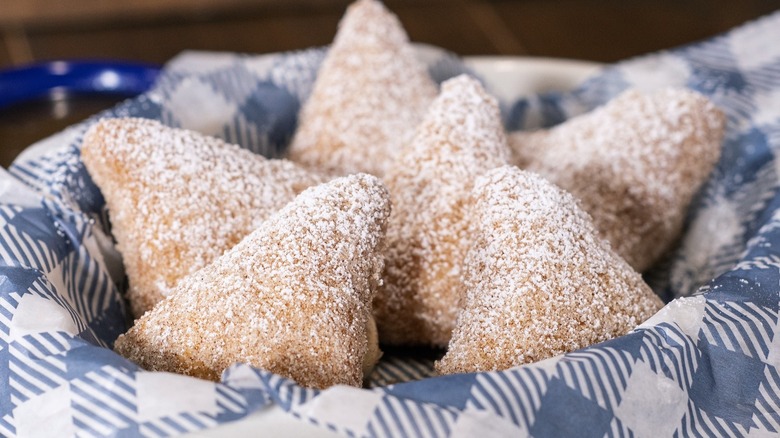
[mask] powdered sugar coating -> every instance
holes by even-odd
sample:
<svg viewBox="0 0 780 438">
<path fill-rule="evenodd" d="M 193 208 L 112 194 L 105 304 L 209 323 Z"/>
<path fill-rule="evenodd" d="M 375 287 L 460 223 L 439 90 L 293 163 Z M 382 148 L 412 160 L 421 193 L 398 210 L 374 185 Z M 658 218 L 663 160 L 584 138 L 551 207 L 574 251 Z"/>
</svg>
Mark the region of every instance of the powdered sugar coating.
<svg viewBox="0 0 780 438">
<path fill-rule="evenodd" d="M 377 0 L 358 0 L 350 6 L 341 22 L 335 39 L 319 70 L 312 94 L 304 105 L 299 118 L 299 126 L 289 150 L 289 159 L 329 173 L 340 174 L 366 172 L 380 176 L 384 175 L 390 161 L 410 138 L 430 103 L 436 96 L 437 88 L 422 63 L 418 60 L 398 19 Z"/>
<path fill-rule="evenodd" d="M 470 212 L 469 193 L 477 177 L 489 170 L 507 163 L 509 152 L 497 102 L 493 97 L 487 94 L 478 81 L 467 76 L 460 76 L 444 82 L 440 95 L 432 104 L 414 139 L 393 164 L 386 176 L 386 182 L 393 198 L 394 207 L 388 228 L 388 245 L 384 282 L 375 301 L 375 311 L 381 341 L 388 344 L 446 346 L 456 321 L 459 297 L 461 293 L 460 268 L 470 241 L 467 225 Z"/>
<path fill-rule="evenodd" d="M 308 189 L 213 263 L 181 281 L 170 297 L 139 319 L 131 330 L 116 341 L 116 351 L 149 370 L 169 371 L 216 380 L 225 368 L 236 362 L 243 362 L 293 379 L 303 386 L 322 388 L 337 384 L 361 385 L 363 358 L 367 351 L 367 334 L 372 301 L 383 266 L 382 248 L 386 222 L 390 212 L 389 196 L 384 186 L 373 176 L 359 174 L 342 178 Z"/>
<path fill-rule="evenodd" d="M 719 157 L 725 122 L 723 114 L 705 97 L 692 91 L 680 89 L 665 89 L 649 94 L 629 90 L 598 109 L 546 131 L 511 134 L 509 141 L 514 153 L 513 162 L 519 166 L 538 173 L 581 199 L 583 208 L 591 214 L 597 228 L 612 244 L 616 251 L 640 272 L 645 270 L 667 249 L 680 233 L 688 204 L 712 170 Z"/>
<path fill-rule="evenodd" d="M 540 360 L 625 334 L 661 308 L 662 302 L 627 263 L 612 251 L 608 242 L 598 236 L 589 216 L 581 210 L 572 196 L 535 174 L 509 165 L 489 172 L 477 182 L 473 192 L 475 203 L 471 230 L 475 240 L 464 263 L 463 280 L 466 290 L 465 302 L 446 355 L 435 366 L 442 374 L 503 369 Z"/>
<path fill-rule="evenodd" d="M 101 189 L 111 216 L 112 230 L 123 258 L 130 285 L 128 294 L 134 315 L 138 317 L 170 293 L 180 279 L 208 264 L 260 225 L 272 213 L 281 208 L 307 187 L 321 182 L 322 178 L 288 161 L 266 159 L 234 145 L 187 130 L 169 128 L 151 119 L 103 119 L 86 133 L 81 152 L 82 159 L 94 181 Z"/>
</svg>

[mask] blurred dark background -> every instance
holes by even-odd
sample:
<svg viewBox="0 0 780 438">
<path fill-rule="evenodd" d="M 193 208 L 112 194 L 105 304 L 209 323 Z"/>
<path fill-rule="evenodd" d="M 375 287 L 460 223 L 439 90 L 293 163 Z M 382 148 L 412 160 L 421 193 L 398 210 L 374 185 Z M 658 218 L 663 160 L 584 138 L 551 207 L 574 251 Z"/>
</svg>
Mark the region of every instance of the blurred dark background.
<svg viewBox="0 0 780 438">
<path fill-rule="evenodd" d="M 339 0 L 132 0 L 115 1 L 95 0 L 4 0 L 0 16 L 0 67 L 44 59 L 102 57 L 163 62 L 184 49 L 221 50 L 258 53 L 288 50 L 327 44 L 333 37 L 337 23 L 349 1 Z M 705 38 L 780 8 L 779 0 L 401 0 L 386 0 L 388 7 L 398 14 L 413 40 L 438 45 L 464 55 L 489 54 L 563 57 L 608 62 Z"/>
<path fill-rule="evenodd" d="M 118 59 L 163 63 L 183 50 L 192 49 L 260 53 L 290 50 L 328 44 L 334 36 L 337 24 L 349 1 L 336 0 L 4 0 L 0 12 L 0 69 L 39 61 L 57 59 Z M 463 55 L 494 55 L 559 57 L 608 62 L 680 45 L 706 38 L 780 8 L 780 0 L 386 0 L 387 6 L 398 15 L 413 41 L 433 44 Z M 0 155 L 13 156 L 18 148 L 95 112 L 110 103 L 97 101 L 69 105 L 56 111 L 49 107 L 35 105 L 0 111 Z M 58 120 L 42 127 L 32 125 L 47 117 Z M 7 165 L 7 159 L 0 156 L 0 164 Z"/>
</svg>

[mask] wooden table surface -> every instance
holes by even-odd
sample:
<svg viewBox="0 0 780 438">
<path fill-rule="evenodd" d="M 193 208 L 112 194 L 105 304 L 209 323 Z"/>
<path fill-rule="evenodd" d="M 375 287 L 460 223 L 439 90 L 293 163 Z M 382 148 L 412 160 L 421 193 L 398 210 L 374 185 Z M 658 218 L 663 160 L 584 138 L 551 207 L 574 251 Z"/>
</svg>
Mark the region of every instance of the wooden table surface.
<svg viewBox="0 0 780 438">
<path fill-rule="evenodd" d="M 119 59 L 163 63 L 184 49 L 261 53 L 291 50 L 328 44 L 332 39 L 348 1 L 329 0 L 129 0 L 118 2 L 100 0 L 5 0 L 0 15 L 0 69 L 37 61 L 57 59 Z M 386 5 L 398 15 L 413 41 L 434 44 L 463 55 L 545 56 L 610 62 L 703 39 L 780 8 L 780 0 L 402 0 L 387 0 Z M 78 102 L 54 108 L 49 105 L 32 105 L 0 111 L 0 164 L 5 166 L 19 150 L 32 142 L 96 111 L 108 102 Z"/>
</svg>

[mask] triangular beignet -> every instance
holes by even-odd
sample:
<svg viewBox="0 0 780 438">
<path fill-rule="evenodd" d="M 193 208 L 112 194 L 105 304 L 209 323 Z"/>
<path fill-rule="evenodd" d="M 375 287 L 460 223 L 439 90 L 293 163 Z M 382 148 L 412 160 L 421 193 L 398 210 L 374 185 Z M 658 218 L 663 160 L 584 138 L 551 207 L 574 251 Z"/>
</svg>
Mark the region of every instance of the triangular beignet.
<svg viewBox="0 0 780 438">
<path fill-rule="evenodd" d="M 436 97 L 437 87 L 424 66 L 418 59 L 399 20 L 377 0 L 359 0 L 349 7 L 339 26 L 339 30 L 318 73 L 312 94 L 303 106 L 299 119 L 299 125 L 289 150 L 289 158 L 304 165 L 333 174 L 364 172 L 383 176 L 391 160 L 411 137 L 415 128 L 421 121 L 429 104 Z"/>
<path fill-rule="evenodd" d="M 437 371 L 443 374 L 505 369 L 557 355 L 625 334 L 647 319 L 662 307 L 662 302 L 627 263 L 611 250 L 609 242 L 598 236 L 589 216 L 580 209 L 575 198 L 537 175 L 510 165 L 489 172 L 478 181 L 473 192 L 475 202 L 472 226 L 473 244 L 466 257 L 463 272 L 465 301 L 446 354 L 436 365 Z"/>
<path fill-rule="evenodd" d="M 476 79 L 463 75 L 444 82 L 440 96 L 432 103 L 423 123 L 419 126 L 415 137 L 398 158 L 385 177 L 394 205 L 388 229 L 388 244 L 384 282 L 374 303 L 380 339 L 385 343 L 399 345 L 413 345 L 446 346 L 457 317 L 460 292 L 460 270 L 470 239 L 467 229 L 470 212 L 470 192 L 476 179 L 485 172 L 508 162 L 509 152 L 497 101 L 487 93 Z"/>
<path fill-rule="evenodd" d="M 384 186 L 373 176 L 359 174 L 342 178 L 308 189 L 213 263 L 183 280 L 169 297 L 137 321 L 134 327 L 116 341 L 115 350 L 148 370 L 168 371 L 217 380 L 224 369 L 236 362 L 243 362 L 293 379 L 303 386 L 321 388 L 339 384 L 358 386 L 362 383 L 364 358 L 378 351 L 368 343 L 371 336 L 371 304 L 383 265 L 382 248 L 386 223 L 390 211 L 389 196 Z"/>
<path fill-rule="evenodd" d="M 150 119 L 102 119 L 87 132 L 83 141 L 81 157 L 87 169 L 104 196 L 109 211 L 113 233 L 122 256 L 129 281 L 128 296 L 133 314 L 138 317 L 168 295 L 180 279 L 205 266 L 250 233 L 274 212 L 283 207 L 305 188 L 322 182 L 323 178 L 286 160 L 270 160 L 234 145 L 192 131 L 170 128 Z"/>
<path fill-rule="evenodd" d="M 580 199 L 583 208 L 591 215 L 598 230 L 630 265 L 640 272 L 645 271 L 670 247 L 681 232 L 687 207 L 712 170 L 720 155 L 725 123 L 723 113 L 705 97 L 691 90 L 666 89 L 646 94 L 635 90 L 626 92 L 591 112 L 571 119 L 552 129 L 528 133 L 520 132 L 508 136 L 514 154 L 513 163 L 543 176 Z"/>
</svg>

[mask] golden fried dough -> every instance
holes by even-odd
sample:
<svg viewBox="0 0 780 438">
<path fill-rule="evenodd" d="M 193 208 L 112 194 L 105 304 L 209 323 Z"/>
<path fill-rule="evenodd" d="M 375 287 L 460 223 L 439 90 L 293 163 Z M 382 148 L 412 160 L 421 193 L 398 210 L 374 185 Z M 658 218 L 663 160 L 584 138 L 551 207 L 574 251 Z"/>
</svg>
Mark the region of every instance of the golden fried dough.
<svg viewBox="0 0 780 438">
<path fill-rule="evenodd" d="M 375 176 L 359 174 L 341 178 L 306 190 L 238 244 L 208 266 L 182 280 L 171 295 L 137 321 L 134 327 L 116 341 L 115 350 L 146 369 L 168 371 L 217 380 L 224 369 L 236 362 L 243 362 L 293 379 L 303 386 L 321 388 L 337 384 L 358 386 L 362 383 L 364 358 L 369 351 L 371 304 L 383 265 L 382 248 L 386 223 L 390 210 L 388 192 Z"/>
<path fill-rule="evenodd" d="M 415 128 L 421 121 L 429 104 L 436 96 L 437 88 L 423 64 L 418 61 L 399 20 L 377 0 L 359 0 L 350 6 L 340 24 L 338 32 L 325 60 L 319 70 L 312 94 L 303 106 L 299 119 L 299 126 L 289 150 L 289 158 L 304 165 L 335 174 L 366 172 L 381 176 L 397 152 L 412 136 Z"/>
<path fill-rule="evenodd" d="M 118 249 L 122 254 L 129 281 L 128 295 L 134 316 L 139 317 L 170 293 L 180 279 L 208 264 L 251 232 L 272 213 L 285 205 L 307 187 L 321 182 L 321 178 L 288 161 L 266 159 L 234 145 L 190 131 L 166 127 L 155 121 L 140 119 L 106 119 L 96 124 L 85 134 L 81 154 L 85 166 L 105 197 Z"/>
<path fill-rule="evenodd" d="M 723 114 L 705 97 L 692 91 L 679 89 L 666 89 L 649 94 L 629 90 L 595 111 L 572 119 L 552 129 L 528 133 L 520 132 L 509 135 L 509 142 L 514 153 L 513 162 L 519 166 L 538 173 L 579 198 L 583 207 L 592 217 L 597 228 L 611 243 L 615 250 L 640 272 L 650 267 L 675 240 L 681 231 L 686 210 L 692 199 L 712 170 L 720 155 L 725 121 Z"/>
<path fill-rule="evenodd" d="M 469 194 L 477 177 L 489 170 L 508 163 L 509 151 L 496 100 L 487 94 L 478 81 L 467 76 L 460 76 L 444 83 L 440 95 L 432 104 L 414 139 L 389 169 L 386 180 L 394 205 L 388 229 L 388 244 L 384 282 L 374 303 L 380 339 L 387 344 L 446 346 L 456 321 L 460 291 L 460 268 L 470 241 L 467 229 L 469 210 Z"/>
<path fill-rule="evenodd" d="M 505 369 L 571 351 L 627 333 L 662 307 L 662 303 L 631 267 L 611 249 L 609 243 L 598 236 L 588 214 L 580 209 L 574 197 L 535 174 L 509 165 L 491 171 L 478 180 L 473 192 L 475 201 L 470 232 L 473 237 L 473 245 L 467 254 L 463 270 L 465 302 L 446 354 L 436 365 L 437 371 L 442 374 Z"/>
</svg>

